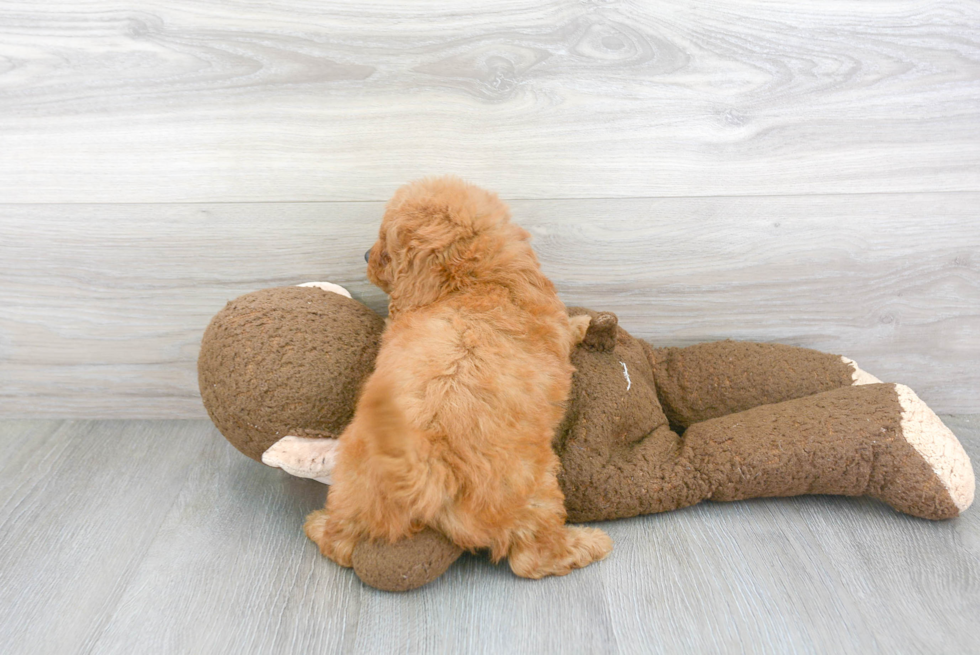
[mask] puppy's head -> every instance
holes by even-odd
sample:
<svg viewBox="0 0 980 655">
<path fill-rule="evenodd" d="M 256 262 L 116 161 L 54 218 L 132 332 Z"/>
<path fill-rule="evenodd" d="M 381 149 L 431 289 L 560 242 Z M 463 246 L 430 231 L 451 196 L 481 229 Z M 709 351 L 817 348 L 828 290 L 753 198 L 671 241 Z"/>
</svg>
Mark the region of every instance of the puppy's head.
<svg viewBox="0 0 980 655">
<path fill-rule="evenodd" d="M 525 244 L 530 234 L 510 222 L 509 209 L 496 195 L 452 176 L 423 179 L 407 184 L 397 191 L 386 207 L 377 241 L 368 253 L 368 278 L 395 299 L 396 294 L 407 301 L 422 303 L 434 293 L 479 274 L 481 263 L 497 254 L 510 242 Z"/>
</svg>

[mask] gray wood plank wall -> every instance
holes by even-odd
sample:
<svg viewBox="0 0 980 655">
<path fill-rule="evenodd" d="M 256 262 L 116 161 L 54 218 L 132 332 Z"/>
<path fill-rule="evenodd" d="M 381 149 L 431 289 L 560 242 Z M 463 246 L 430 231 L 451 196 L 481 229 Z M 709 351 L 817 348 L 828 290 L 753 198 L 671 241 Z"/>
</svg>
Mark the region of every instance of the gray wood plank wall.
<svg viewBox="0 0 980 655">
<path fill-rule="evenodd" d="M 123 3 L 93 0 L 87 2 L 3 3 L 0 9 L 0 40 L 6 44 L 0 124 L 0 192 L 13 202 L 103 202 L 377 200 L 418 173 L 459 172 L 517 198 L 687 196 L 977 190 L 980 9 L 975 2 L 825 0 L 811 3 L 753 0 L 719 3 L 502 0 L 484 5 L 466 0 L 373 3 L 278 0 L 260 3 L 232 0 Z"/>
<path fill-rule="evenodd" d="M 664 345 L 728 338 L 786 342 L 846 354 L 883 379 L 906 382 L 941 412 L 980 412 L 980 5 L 974 2 L 853 1 L 693 3 L 500 1 L 480 8 L 471 2 L 111 2 L 0 4 L 0 416 L 93 417 L 202 417 L 194 368 L 200 332 L 226 300 L 255 288 L 323 279 L 340 282 L 379 311 L 385 299 L 365 282 L 360 254 L 371 243 L 383 201 L 399 184 L 423 174 L 453 172 L 500 191 L 535 237 L 544 266 L 568 302 L 618 312 L 626 329 Z"/>
</svg>

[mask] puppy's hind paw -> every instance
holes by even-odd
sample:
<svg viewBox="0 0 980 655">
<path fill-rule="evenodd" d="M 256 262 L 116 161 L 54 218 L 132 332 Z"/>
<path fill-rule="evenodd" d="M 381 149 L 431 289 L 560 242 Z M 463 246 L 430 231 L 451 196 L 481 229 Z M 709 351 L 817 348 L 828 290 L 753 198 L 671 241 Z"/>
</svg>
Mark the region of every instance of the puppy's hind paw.
<svg viewBox="0 0 980 655">
<path fill-rule="evenodd" d="M 564 535 L 556 540 L 560 543 L 539 543 L 535 542 L 514 550 L 507 556 L 513 573 L 521 577 L 537 579 L 547 576 L 563 576 L 578 568 L 582 568 L 594 562 L 604 559 L 612 551 L 613 543 L 606 533 L 596 528 L 569 526 L 563 528 Z"/>
<path fill-rule="evenodd" d="M 308 538 L 317 545 L 322 555 L 345 567 L 351 568 L 354 548 L 357 544 L 357 539 L 342 534 L 326 509 L 314 511 L 307 516 L 304 526 L 304 531 Z"/>
<path fill-rule="evenodd" d="M 606 558 L 611 552 L 613 548 L 613 543 L 610 537 L 602 530 L 595 528 L 572 526 L 567 528 L 570 538 L 569 548 L 572 555 L 572 568 L 580 568 L 592 563 Z"/>
<path fill-rule="evenodd" d="M 324 539 L 325 529 L 329 516 L 326 510 L 316 510 L 308 515 L 304 524 L 304 531 L 307 537 L 319 546 Z"/>
</svg>

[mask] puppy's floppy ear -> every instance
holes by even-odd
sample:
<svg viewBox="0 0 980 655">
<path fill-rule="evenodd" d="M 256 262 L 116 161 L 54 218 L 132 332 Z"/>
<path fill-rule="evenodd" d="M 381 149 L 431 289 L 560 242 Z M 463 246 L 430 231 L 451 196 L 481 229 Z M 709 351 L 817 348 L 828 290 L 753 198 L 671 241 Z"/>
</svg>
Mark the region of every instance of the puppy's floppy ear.
<svg viewBox="0 0 980 655">
<path fill-rule="evenodd" d="M 442 252 L 451 245 L 475 236 L 476 230 L 472 220 L 457 209 L 441 203 L 420 202 L 418 203 L 407 203 L 400 210 L 401 218 L 392 228 L 393 235 L 403 250 L 430 254 Z"/>
</svg>

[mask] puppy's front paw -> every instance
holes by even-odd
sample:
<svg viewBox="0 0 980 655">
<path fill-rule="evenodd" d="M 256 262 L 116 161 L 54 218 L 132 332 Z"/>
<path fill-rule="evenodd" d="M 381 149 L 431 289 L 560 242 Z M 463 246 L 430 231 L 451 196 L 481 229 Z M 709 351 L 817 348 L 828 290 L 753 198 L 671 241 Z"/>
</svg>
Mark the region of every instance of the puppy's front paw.
<svg viewBox="0 0 980 655">
<path fill-rule="evenodd" d="M 602 560 L 610 554 L 613 548 L 613 543 L 610 537 L 601 529 L 579 526 L 569 526 L 568 530 L 572 536 L 570 548 L 573 555 L 571 564 L 573 568 L 581 568 L 593 562 Z"/>
<path fill-rule="evenodd" d="M 583 314 L 568 318 L 572 331 L 572 345 L 575 346 L 582 342 L 589 328 L 591 322 L 591 318 L 588 314 Z"/>
</svg>

